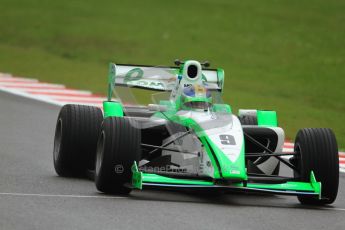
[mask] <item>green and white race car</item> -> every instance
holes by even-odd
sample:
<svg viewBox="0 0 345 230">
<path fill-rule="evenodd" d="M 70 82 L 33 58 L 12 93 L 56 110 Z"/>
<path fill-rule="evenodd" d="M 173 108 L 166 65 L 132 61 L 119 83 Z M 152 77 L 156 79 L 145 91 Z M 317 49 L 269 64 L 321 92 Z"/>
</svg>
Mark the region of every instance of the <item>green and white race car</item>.
<svg viewBox="0 0 345 230">
<path fill-rule="evenodd" d="M 66 105 L 62 107 L 57 120 L 54 145 L 54 167 L 59 176 L 88 176 L 94 179 L 97 189 L 102 192 L 128 194 L 132 189 L 159 188 L 186 189 L 209 191 L 238 191 L 293 195 L 297 196 L 301 203 L 320 205 L 329 204 L 335 201 L 338 189 L 339 173 L 338 150 L 335 136 L 332 130 L 324 128 L 311 128 L 301 129 L 296 135 L 294 151 L 287 153 L 282 152 L 285 137 L 283 128 L 278 127 L 276 111 L 258 110 L 240 110 L 238 115 L 233 114 L 231 106 L 223 102 L 221 97 L 224 83 L 224 71 L 220 69 L 207 69 L 209 64 L 191 60 L 183 61 L 175 60 L 175 67 L 157 67 L 137 65 L 121 65 L 109 64 L 108 97 L 103 103 L 103 111 L 97 107 L 81 105 Z M 151 103 L 143 106 L 138 103 L 145 96 L 136 87 L 153 93 L 150 98 Z"/>
</svg>

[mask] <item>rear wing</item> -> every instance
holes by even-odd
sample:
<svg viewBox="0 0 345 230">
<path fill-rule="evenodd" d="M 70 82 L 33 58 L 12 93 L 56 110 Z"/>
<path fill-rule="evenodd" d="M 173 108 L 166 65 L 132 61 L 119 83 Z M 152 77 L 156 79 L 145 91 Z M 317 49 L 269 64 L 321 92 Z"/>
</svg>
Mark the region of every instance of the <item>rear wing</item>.
<svg viewBox="0 0 345 230">
<path fill-rule="evenodd" d="M 108 86 L 108 100 L 111 100 L 113 90 L 116 85 L 121 86 L 142 88 L 146 89 L 162 91 L 171 91 L 175 88 L 178 75 L 180 70 L 179 67 L 159 67 L 140 65 L 126 65 L 110 63 L 109 65 Z M 202 77 L 204 81 L 206 88 L 211 90 L 215 90 L 222 91 L 224 82 L 224 71 L 221 69 L 206 69 L 202 71 Z"/>
</svg>

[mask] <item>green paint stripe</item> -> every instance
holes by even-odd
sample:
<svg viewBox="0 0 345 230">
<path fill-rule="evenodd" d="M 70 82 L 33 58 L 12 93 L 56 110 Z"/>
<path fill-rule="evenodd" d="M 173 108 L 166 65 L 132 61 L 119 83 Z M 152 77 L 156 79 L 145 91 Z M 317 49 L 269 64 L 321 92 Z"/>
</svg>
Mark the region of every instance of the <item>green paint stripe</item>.
<svg viewBox="0 0 345 230">
<path fill-rule="evenodd" d="M 317 187 L 314 187 L 312 183 L 302 182 L 285 182 L 287 183 L 275 184 L 252 183 L 248 183 L 246 187 L 248 188 L 273 190 L 278 192 L 281 191 L 295 191 L 314 192 L 318 194 L 321 193 Z M 171 178 L 166 176 L 156 175 L 158 174 L 143 173 L 142 183 L 159 183 L 164 184 L 197 185 L 211 186 L 216 185 L 211 181 L 200 180 Z M 242 183 L 234 183 L 229 186 L 229 188 L 245 188 Z"/>
<path fill-rule="evenodd" d="M 273 127 L 277 127 L 278 125 L 277 119 L 277 115 L 276 111 L 275 111 L 257 110 L 257 115 L 258 125 L 260 126 Z"/>
<path fill-rule="evenodd" d="M 210 181 L 200 180 L 184 179 L 172 178 L 155 174 L 147 173 L 143 173 L 142 183 L 162 183 L 171 184 L 196 185 L 213 185 L 213 182 Z"/>
<path fill-rule="evenodd" d="M 103 104 L 104 113 L 104 117 L 109 117 L 113 116 L 118 117 L 123 117 L 124 115 L 122 104 L 118 102 L 108 101 L 104 101 Z"/>
<path fill-rule="evenodd" d="M 305 191 L 316 192 L 313 187 L 312 184 L 303 182 L 285 182 L 287 183 L 279 184 L 270 184 L 248 183 L 247 186 L 249 188 L 264 189 L 289 191 Z"/>
</svg>

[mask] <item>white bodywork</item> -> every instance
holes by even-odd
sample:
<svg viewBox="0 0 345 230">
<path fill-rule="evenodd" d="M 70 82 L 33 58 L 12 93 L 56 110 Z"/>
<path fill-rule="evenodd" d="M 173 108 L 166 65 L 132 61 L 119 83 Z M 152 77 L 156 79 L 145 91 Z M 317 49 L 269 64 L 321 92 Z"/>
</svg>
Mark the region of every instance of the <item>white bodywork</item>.
<svg viewBox="0 0 345 230">
<path fill-rule="evenodd" d="M 111 78 L 110 83 L 112 87 L 116 84 L 120 85 L 133 86 L 164 91 L 171 91 L 170 98 L 166 99 L 172 104 L 178 104 L 185 87 L 194 86 L 200 86 L 204 87 L 208 90 L 215 90 L 212 92 L 221 92 L 220 83 L 216 70 L 202 70 L 202 66 L 199 62 L 190 60 L 184 63 L 183 68 L 157 67 L 133 66 L 119 65 L 111 64 L 110 73 Z M 180 118 L 189 118 L 194 120 L 202 128 L 202 132 L 220 149 L 230 162 L 236 162 L 240 155 L 244 142 L 243 128 L 238 118 L 234 115 L 228 112 L 213 112 L 211 106 L 207 109 L 198 111 L 198 109 L 188 110 L 182 110 L 179 107 L 176 113 Z M 171 163 L 176 166 L 171 166 L 180 172 L 203 176 L 214 177 L 214 169 L 209 156 L 201 142 L 195 134 L 191 133 L 165 147 L 173 149 L 179 149 L 180 153 L 163 149 L 162 156 L 171 155 Z M 279 162 L 276 158 L 271 157 L 256 166 L 263 172 L 270 174 L 275 170 Z M 278 142 L 275 151 L 281 153 L 284 140 L 284 131 L 280 128 L 270 128 L 278 135 Z M 141 122 L 141 128 L 148 128 L 165 122 L 164 118 L 153 117 L 147 122 Z M 148 108 L 153 111 L 161 112 L 166 117 L 165 113 L 167 108 L 165 105 L 160 105 L 160 100 L 154 101 L 156 104 L 150 104 Z M 163 141 L 163 145 L 173 140 L 184 132 L 178 131 L 176 132 L 171 132 L 171 136 Z M 239 110 L 240 116 L 245 115 L 256 115 L 257 110 Z M 196 70 L 193 74 L 189 76 L 188 69 L 191 65 Z M 217 102 L 214 96 L 212 104 L 225 104 L 227 103 Z M 237 172 L 231 172 L 233 175 Z"/>
<path fill-rule="evenodd" d="M 241 149 L 243 144 L 243 133 L 240 122 L 236 116 L 230 114 L 206 112 L 202 111 L 185 111 L 181 110 L 176 114 L 182 118 L 188 118 L 192 119 L 201 126 L 205 135 L 208 136 L 211 141 L 218 146 L 231 162 L 235 162 L 241 154 Z M 178 148 L 181 152 L 186 151 L 194 153 L 195 154 L 189 154 L 183 153 L 179 154 L 166 150 L 162 151 L 162 155 L 171 155 L 171 159 L 172 163 L 178 165 L 176 168 L 183 169 L 185 173 L 196 174 L 202 176 L 206 176 L 213 177 L 214 173 L 214 169 L 209 157 L 196 135 L 191 134 L 181 139 L 178 144 L 174 143 L 171 144 L 167 147 L 174 148 Z M 168 142 L 182 133 L 177 133 L 164 141 L 163 144 Z M 221 140 L 225 136 L 232 137 L 230 145 L 228 139 Z"/>
</svg>

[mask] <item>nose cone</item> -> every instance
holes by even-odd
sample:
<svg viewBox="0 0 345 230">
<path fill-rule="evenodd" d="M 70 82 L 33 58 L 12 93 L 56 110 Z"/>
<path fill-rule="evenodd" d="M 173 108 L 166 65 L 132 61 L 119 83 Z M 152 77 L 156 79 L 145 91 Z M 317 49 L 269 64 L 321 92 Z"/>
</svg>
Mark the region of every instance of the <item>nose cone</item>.
<svg viewBox="0 0 345 230">
<path fill-rule="evenodd" d="M 185 62 L 183 68 L 183 76 L 190 81 L 197 81 L 200 79 L 201 79 L 202 74 L 202 70 L 201 65 L 198 61 L 191 60 Z"/>
</svg>

